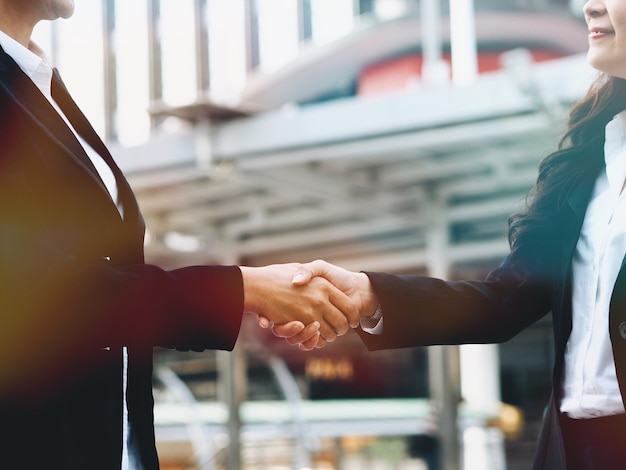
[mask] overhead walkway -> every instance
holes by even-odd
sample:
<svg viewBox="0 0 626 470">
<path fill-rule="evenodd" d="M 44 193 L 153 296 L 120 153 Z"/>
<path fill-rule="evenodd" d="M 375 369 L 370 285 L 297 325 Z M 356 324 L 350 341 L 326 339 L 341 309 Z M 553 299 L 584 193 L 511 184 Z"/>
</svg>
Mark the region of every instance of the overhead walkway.
<svg viewBox="0 0 626 470">
<path fill-rule="evenodd" d="M 136 190 L 150 233 L 148 256 L 167 264 L 167 260 L 206 262 L 245 262 L 249 264 L 323 258 L 353 269 L 415 270 L 428 269 L 436 248 L 450 266 L 497 259 L 507 252 L 506 219 L 522 203 L 535 178 L 538 160 L 554 149 L 570 104 L 581 96 L 593 77 L 581 55 L 539 64 L 524 63 L 521 51 L 512 51 L 508 70 L 482 75 L 472 87 L 460 88 L 444 86 L 373 98 L 349 98 L 312 106 L 288 108 L 246 116 L 251 110 L 237 109 L 238 118 L 227 121 L 214 119 L 210 102 L 170 110 L 172 115 L 190 113 L 194 125 L 175 133 L 158 135 L 143 147 L 114 149 L 118 160 Z"/>
</svg>

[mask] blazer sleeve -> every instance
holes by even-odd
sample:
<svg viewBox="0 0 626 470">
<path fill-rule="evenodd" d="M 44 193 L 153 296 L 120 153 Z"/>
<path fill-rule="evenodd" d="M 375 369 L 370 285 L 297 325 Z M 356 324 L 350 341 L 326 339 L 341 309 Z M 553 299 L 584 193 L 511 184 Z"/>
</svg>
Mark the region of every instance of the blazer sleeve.
<svg viewBox="0 0 626 470">
<path fill-rule="evenodd" d="M 22 382 L 47 370 L 77 370 L 79 362 L 87 367 L 98 367 L 98 351 L 126 346 L 147 350 L 159 346 L 198 350 L 207 349 L 233 349 L 243 316 L 243 282 L 238 266 L 193 266 L 169 271 L 143 262 L 142 232 L 130 223 L 123 223 L 108 196 L 72 162 L 66 163 L 58 153 L 47 152 L 42 158 L 27 145 L 21 144 L 12 152 L 9 140 L 0 141 L 0 282 L 0 393 L 7 383 Z M 61 160 L 54 167 L 46 168 L 54 159 Z"/>
<path fill-rule="evenodd" d="M 0 61 L 0 250 L 0 396 L 15 383 L 27 384 L 33 376 L 62 376 L 84 368 L 121 370 L 121 365 L 113 351 L 128 346 L 149 356 L 154 345 L 187 349 L 232 349 L 237 338 L 243 313 L 243 285 L 240 269 L 235 266 L 193 266 L 169 271 L 143 262 L 144 225 L 132 194 L 127 195 L 123 220 L 98 176 L 85 165 L 87 157 L 72 132 L 30 81 L 18 71 L 10 74 Z M 127 193 L 131 190 L 120 176 L 119 181 Z"/>
<path fill-rule="evenodd" d="M 79 370 L 110 367 L 100 363 L 103 351 L 128 346 L 148 353 L 156 346 L 199 351 L 206 349 L 232 349 L 237 339 L 243 314 L 243 286 L 241 272 L 237 266 L 194 266 L 168 271 L 153 265 L 140 263 L 130 264 L 70 250 L 56 239 L 60 234 L 46 230 L 24 205 L 0 203 L 0 345 L 0 398 L 6 389 L 13 393 L 14 386 L 26 387 L 36 376 L 60 378 L 76 375 Z M 6 185 L 0 189 L 0 200 L 4 192 Z M 0 177 L 0 186 L 7 180 Z"/>
<path fill-rule="evenodd" d="M 2 323 L 0 344 L 33 347 L 38 344 L 45 348 L 104 347 L 123 345 L 177 346 L 194 349 L 210 348 L 231 349 L 237 337 L 243 309 L 243 286 L 240 269 L 235 266 L 195 266 L 168 271 L 155 266 L 139 262 L 129 263 L 123 254 L 107 256 L 116 251 L 106 244 L 93 239 L 98 236 L 90 227 L 99 223 L 99 219 L 82 221 L 75 227 L 47 218 L 35 205 L 23 199 L 24 191 L 17 191 L 23 200 L 7 199 L 0 200 L 0 316 Z M 0 199 L 9 195 L 6 174 L 0 177 Z M 102 235 L 107 239 L 116 235 L 112 233 Z"/>
<path fill-rule="evenodd" d="M 551 291 L 549 283 L 520 278 L 511 266 L 508 256 L 501 265 L 488 274 L 484 281 L 446 281 L 430 277 L 399 275 L 384 273 L 367 273 L 380 302 L 384 320 L 383 332 L 380 336 L 358 331 L 366 346 L 371 350 L 446 344 L 491 343 L 506 341 L 550 311 L 551 303 Z"/>
</svg>

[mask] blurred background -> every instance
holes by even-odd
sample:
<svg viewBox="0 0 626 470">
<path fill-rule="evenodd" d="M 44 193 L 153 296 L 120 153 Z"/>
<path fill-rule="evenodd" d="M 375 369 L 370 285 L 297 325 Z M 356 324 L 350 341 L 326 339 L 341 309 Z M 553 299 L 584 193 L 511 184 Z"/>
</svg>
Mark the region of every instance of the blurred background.
<svg viewBox="0 0 626 470">
<path fill-rule="evenodd" d="M 75 98 L 108 144 L 135 190 L 147 222 L 147 261 L 169 268 L 200 263 L 257 265 L 322 258 L 350 269 L 431 275 L 448 279 L 481 278 L 507 254 L 506 218 L 520 206 L 535 178 L 538 161 L 555 148 L 571 103 L 582 95 L 595 75 L 585 64 L 587 34 L 579 0 L 79 0 L 74 18 L 38 26 L 34 39 L 50 55 Z M 332 469 L 465 470 L 530 468 L 542 414 L 550 392 L 552 353 L 550 318 L 545 318 L 504 345 L 417 348 L 369 353 L 352 331 L 323 350 L 304 353 L 278 340 L 252 322 L 246 323 L 234 353 L 157 351 L 155 379 L 157 439 L 163 469 Z"/>
</svg>

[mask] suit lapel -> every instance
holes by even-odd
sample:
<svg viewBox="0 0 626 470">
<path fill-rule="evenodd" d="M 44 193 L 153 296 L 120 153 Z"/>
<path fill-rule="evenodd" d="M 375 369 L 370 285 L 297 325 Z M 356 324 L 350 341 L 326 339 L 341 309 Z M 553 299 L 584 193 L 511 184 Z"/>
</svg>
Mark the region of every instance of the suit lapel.
<svg viewBox="0 0 626 470">
<path fill-rule="evenodd" d="M 109 193 L 90 159 L 72 131 L 54 108 L 29 78 L 23 72 L 11 57 L 0 47 L 0 91 L 6 93 L 31 121 L 45 133 L 62 149 L 64 154 L 82 168 L 85 172 L 109 197 Z M 55 99 L 78 133 L 87 142 L 100 154 L 111 168 L 115 176 L 121 201 L 124 208 L 125 220 L 137 220 L 141 223 L 137 204 L 131 189 L 102 141 L 72 99 L 55 69 L 52 83 Z"/>
<path fill-rule="evenodd" d="M 571 300 L 572 295 L 571 286 L 571 263 L 582 227 L 587 207 L 598 175 L 598 171 L 588 171 L 579 183 L 575 185 L 567 198 L 563 211 L 562 217 L 559 217 L 559 229 L 561 243 L 555 275 L 555 290 L 557 297 L 558 310 L 553 312 L 557 354 L 556 355 L 555 374 L 559 375 L 566 344 L 572 329 Z"/>
<path fill-rule="evenodd" d="M 105 145 L 75 102 L 72 98 L 64 84 L 57 70 L 55 68 L 53 72 L 52 89 L 52 96 L 64 113 L 78 134 L 102 157 L 113 172 L 115 177 L 121 203 L 123 205 L 126 218 L 131 217 L 136 217 L 138 212 L 136 201 L 127 181 Z"/>
<path fill-rule="evenodd" d="M 561 285 L 566 284 L 567 277 L 569 273 L 569 268 L 580 233 L 584 219 L 587 206 L 591 196 L 598 172 L 588 172 L 583 180 L 573 188 L 568 197 L 559 229 L 561 233 L 561 239 L 560 256 L 557 268 L 557 283 Z"/>
<path fill-rule="evenodd" d="M 116 171 L 117 167 L 104 144 L 74 101 L 65 86 L 57 70 L 54 68 L 51 89 L 52 97 L 61 109 L 76 131 L 92 148 L 98 152 L 107 163 Z"/>
<path fill-rule="evenodd" d="M 44 132 L 71 158 L 85 170 L 96 183 L 106 190 L 105 186 L 89 158 L 71 130 L 53 107 L 29 78 L 23 72 L 15 62 L 0 47 L 0 87 L 31 120 L 36 125 Z"/>
</svg>

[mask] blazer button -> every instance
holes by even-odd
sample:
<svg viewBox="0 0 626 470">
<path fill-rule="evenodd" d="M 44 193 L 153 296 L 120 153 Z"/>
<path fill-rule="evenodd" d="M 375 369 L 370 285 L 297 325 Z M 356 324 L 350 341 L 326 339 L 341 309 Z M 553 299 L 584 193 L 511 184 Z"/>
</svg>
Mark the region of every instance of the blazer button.
<svg viewBox="0 0 626 470">
<path fill-rule="evenodd" d="M 619 326 L 619 330 L 620 336 L 624 339 L 626 339 L 626 322 L 622 322 Z"/>
</svg>

